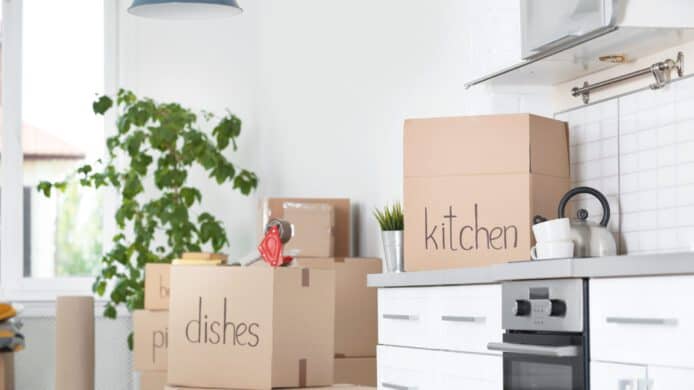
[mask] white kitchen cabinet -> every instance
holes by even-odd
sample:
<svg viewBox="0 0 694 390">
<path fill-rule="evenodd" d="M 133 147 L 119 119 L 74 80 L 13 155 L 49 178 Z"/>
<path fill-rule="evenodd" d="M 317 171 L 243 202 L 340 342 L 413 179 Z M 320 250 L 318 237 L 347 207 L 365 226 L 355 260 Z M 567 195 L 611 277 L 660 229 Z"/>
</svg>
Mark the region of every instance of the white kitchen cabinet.
<svg viewBox="0 0 694 390">
<path fill-rule="evenodd" d="M 647 377 L 647 368 L 643 366 L 610 363 L 592 362 L 590 368 L 590 375 L 591 389 L 600 390 L 647 390 L 643 387 Z"/>
<path fill-rule="evenodd" d="M 694 370 L 690 369 L 666 368 L 667 367 L 648 366 L 648 385 L 647 390 L 669 390 L 694 389 Z"/>
<path fill-rule="evenodd" d="M 503 331 L 501 327 L 501 285 L 475 285 L 468 286 L 401 288 L 379 289 L 378 298 L 379 344 L 465 352 L 489 353 L 486 348 L 488 343 L 501 341 Z"/>
<path fill-rule="evenodd" d="M 378 388 L 385 390 L 458 390 L 463 389 L 486 390 L 503 390 L 503 365 L 501 356 L 431 350 L 414 348 L 385 346 L 380 345 L 378 349 Z"/>
<path fill-rule="evenodd" d="M 503 360 L 501 356 L 450 352 L 438 352 L 436 356 L 436 365 L 434 381 L 438 390 L 459 390 L 463 389 L 480 390 L 503 390 Z"/>
<path fill-rule="evenodd" d="M 424 348 L 431 347 L 435 338 L 432 311 L 433 301 L 433 288 L 398 288 L 386 289 L 380 288 L 378 292 L 378 336 L 379 344 L 386 345 L 415 347 Z"/>
<path fill-rule="evenodd" d="M 605 361 L 660 366 L 694 368 L 694 305 L 692 301 L 694 294 L 694 276 L 664 276 L 654 277 L 591 279 L 590 285 L 591 359 L 598 361 Z"/>
<path fill-rule="evenodd" d="M 421 349 L 385 346 L 377 346 L 377 375 L 378 389 L 387 390 L 436 390 L 432 369 L 435 367 L 435 357 L 436 351 Z"/>
<path fill-rule="evenodd" d="M 503 334 L 501 323 L 501 285 L 480 285 L 473 286 L 439 287 L 433 291 L 434 300 L 432 309 L 435 339 L 433 341 L 433 348 L 445 350 L 471 352 L 488 353 L 487 344 L 491 342 L 500 342 Z"/>
</svg>

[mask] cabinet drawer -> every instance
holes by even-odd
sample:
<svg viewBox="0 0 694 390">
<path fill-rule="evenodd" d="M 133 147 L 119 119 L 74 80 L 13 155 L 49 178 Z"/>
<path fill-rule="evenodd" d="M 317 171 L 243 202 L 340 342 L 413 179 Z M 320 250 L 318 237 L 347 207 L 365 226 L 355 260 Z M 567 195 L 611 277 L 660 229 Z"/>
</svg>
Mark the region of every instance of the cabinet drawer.
<svg viewBox="0 0 694 390">
<path fill-rule="evenodd" d="M 437 388 L 434 382 L 434 375 L 431 370 L 433 366 L 434 351 L 401 347 L 377 346 L 378 390 L 436 390 Z"/>
<path fill-rule="evenodd" d="M 502 338 L 501 315 L 501 285 L 481 285 L 474 286 L 438 287 L 433 290 L 432 321 L 434 328 L 434 349 L 488 353 L 487 344 L 491 342 L 500 342 Z"/>
<path fill-rule="evenodd" d="M 406 346 L 426 348 L 432 346 L 435 332 L 432 322 L 433 288 L 380 288 L 378 292 L 378 324 L 379 344 L 401 346 Z"/>
<path fill-rule="evenodd" d="M 458 390 L 463 389 L 486 390 L 503 390 L 503 362 L 501 356 L 441 351 L 400 347 L 384 346 L 380 345 L 378 349 L 378 388 L 384 390 Z"/>
<path fill-rule="evenodd" d="M 503 360 L 501 356 L 448 352 L 441 351 L 436 353 L 437 355 L 435 361 L 438 369 L 434 370 L 436 374 L 435 381 L 439 390 L 458 390 L 463 389 L 486 390 L 503 390 Z"/>
<path fill-rule="evenodd" d="M 595 360 L 682 367 L 694 367 L 694 361 L 691 357 L 691 351 L 694 346 L 694 305 L 690 302 L 694 294 L 694 276 L 674 276 L 666 277 L 624 278 L 590 280 L 590 291 L 591 357 Z"/>
</svg>

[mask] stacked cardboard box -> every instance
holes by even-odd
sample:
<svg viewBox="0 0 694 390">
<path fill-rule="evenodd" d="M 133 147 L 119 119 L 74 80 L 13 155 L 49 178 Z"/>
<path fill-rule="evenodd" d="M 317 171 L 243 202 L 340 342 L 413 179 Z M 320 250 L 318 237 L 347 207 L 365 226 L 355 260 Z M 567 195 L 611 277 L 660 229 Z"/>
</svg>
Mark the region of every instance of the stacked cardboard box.
<svg viewBox="0 0 694 390">
<path fill-rule="evenodd" d="M 371 258 L 350 258 L 351 248 L 351 205 L 349 199 L 267 198 L 261 204 L 261 227 L 271 218 L 283 219 L 293 224 L 294 235 L 286 247 L 289 251 L 295 250 L 297 256 L 296 263 L 301 267 L 334 270 L 336 282 L 335 301 L 335 383 L 349 383 L 359 385 L 375 385 L 376 379 L 377 309 L 376 291 L 366 287 L 366 274 L 381 272 L 381 260 Z M 332 219 L 334 235 L 325 235 L 326 227 Z M 334 250 L 325 250 L 334 244 Z M 332 207 L 333 213 L 328 212 Z"/>
<path fill-rule="evenodd" d="M 133 312 L 134 337 L 133 341 L 134 353 L 134 369 L 140 372 L 140 390 L 161 390 L 165 387 L 168 364 L 168 332 L 170 271 L 171 267 L 169 264 L 158 264 L 152 263 L 145 266 L 145 309 Z"/>
<path fill-rule="evenodd" d="M 335 383 L 349 383 L 359 385 L 376 386 L 377 307 L 377 294 L 376 289 L 368 288 L 366 282 L 368 274 L 380 273 L 382 269 L 381 260 L 374 258 L 300 258 L 296 260 L 298 265 L 315 269 L 331 269 L 335 271 L 336 286 L 335 297 Z"/>
</svg>

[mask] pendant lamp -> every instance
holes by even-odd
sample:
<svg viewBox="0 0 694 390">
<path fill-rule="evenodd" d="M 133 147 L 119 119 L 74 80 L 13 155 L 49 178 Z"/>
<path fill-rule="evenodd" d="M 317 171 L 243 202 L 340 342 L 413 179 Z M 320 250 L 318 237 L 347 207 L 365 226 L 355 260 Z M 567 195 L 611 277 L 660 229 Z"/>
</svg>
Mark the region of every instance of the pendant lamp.
<svg viewBox="0 0 694 390">
<path fill-rule="evenodd" d="M 239 6 L 236 0 L 133 0 L 133 4 L 129 7 L 128 12 L 134 15 L 148 18 L 174 20 L 183 20 L 208 19 L 229 17 L 241 14 L 243 11 Z"/>
</svg>

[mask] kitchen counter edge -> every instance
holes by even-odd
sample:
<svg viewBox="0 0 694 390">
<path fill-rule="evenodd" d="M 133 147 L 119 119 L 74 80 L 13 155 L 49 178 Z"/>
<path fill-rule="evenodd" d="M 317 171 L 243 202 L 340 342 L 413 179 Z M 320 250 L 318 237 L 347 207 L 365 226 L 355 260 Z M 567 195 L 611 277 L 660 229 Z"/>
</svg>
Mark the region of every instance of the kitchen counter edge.
<svg viewBox="0 0 694 390">
<path fill-rule="evenodd" d="M 514 280 L 524 280 L 580 278 L 637 277 L 641 276 L 680 275 L 694 274 L 694 252 L 682 252 L 678 253 L 629 255 L 594 258 L 581 258 L 535 261 L 514 262 L 483 267 L 395 273 L 370 274 L 367 279 L 369 287 L 413 287 L 459 285 L 490 284 Z"/>
</svg>

